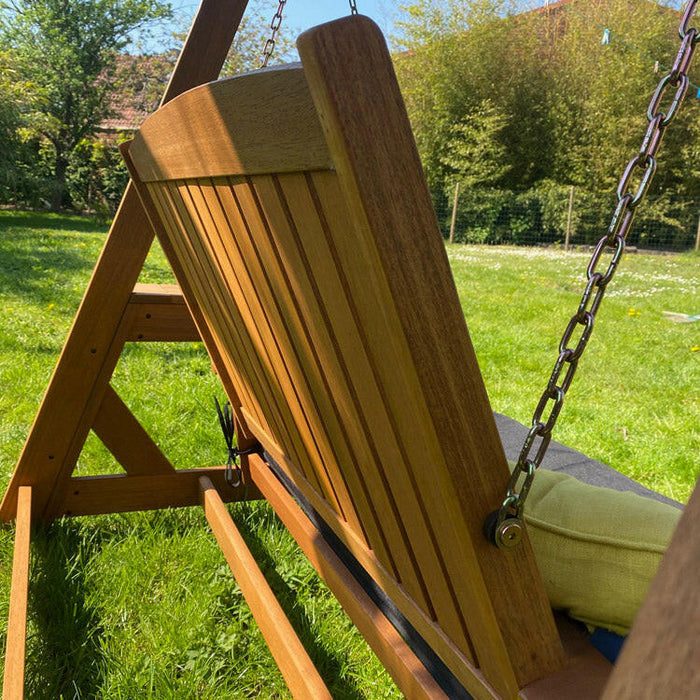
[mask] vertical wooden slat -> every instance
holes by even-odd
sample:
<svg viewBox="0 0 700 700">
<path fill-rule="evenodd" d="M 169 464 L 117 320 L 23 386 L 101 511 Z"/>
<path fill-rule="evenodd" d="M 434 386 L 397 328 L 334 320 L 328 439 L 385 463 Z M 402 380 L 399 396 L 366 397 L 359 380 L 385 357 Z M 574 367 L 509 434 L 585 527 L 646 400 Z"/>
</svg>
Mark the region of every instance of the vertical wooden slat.
<svg viewBox="0 0 700 700">
<path fill-rule="evenodd" d="M 238 397 L 244 387 L 234 385 L 234 376 L 226 359 L 220 353 L 215 339 L 187 278 L 174 247 L 168 236 L 165 224 L 167 219 L 155 197 L 156 188 L 151 192 L 139 179 L 129 154 L 129 142 L 121 144 L 120 149 L 123 158 L 132 177 L 132 182 L 148 218 L 153 231 L 157 234 L 161 246 L 176 277 L 200 336 L 206 347 L 221 382 L 232 404 L 234 415 L 242 435 L 246 436 L 245 423 L 240 413 L 240 401 Z"/>
<path fill-rule="evenodd" d="M 316 700 L 331 699 L 331 696 L 266 580 L 231 518 L 221 498 L 209 479 L 203 476 L 200 480 L 200 488 L 205 514 L 225 557 L 279 668 L 293 696 L 302 700 L 310 698 Z"/>
<path fill-rule="evenodd" d="M 271 177 L 255 177 L 246 186 L 240 186 L 238 200 L 245 208 L 272 297 L 281 308 L 294 344 L 299 362 L 304 366 L 304 381 L 324 423 L 324 429 L 332 443 L 334 468 L 346 465 L 339 478 L 349 491 L 353 509 L 361 514 L 361 527 L 378 557 L 387 566 L 395 570 L 394 556 L 387 546 L 385 535 L 378 525 L 378 518 L 363 471 L 369 456 L 364 449 L 363 434 L 348 428 L 352 422 L 345 410 L 342 392 L 334 392 L 334 387 L 341 373 L 338 369 L 337 342 L 327 333 L 323 319 L 323 303 L 305 262 L 303 254 Z M 221 191 L 222 205 L 228 209 L 225 191 Z"/>
<path fill-rule="evenodd" d="M 364 535 L 344 479 L 337 465 L 337 459 L 342 458 L 344 445 L 340 445 L 336 453 L 328 438 L 328 425 L 333 417 L 333 408 L 325 399 L 326 395 L 320 387 L 319 374 L 308 367 L 309 346 L 303 342 L 303 331 L 299 331 L 299 320 L 289 300 L 281 291 L 282 275 L 271 254 L 264 224 L 245 183 L 237 188 L 237 197 L 229 187 L 202 186 L 201 192 L 211 214 L 218 220 L 227 222 L 235 231 L 234 241 L 221 240 L 221 245 L 231 252 L 236 251 L 238 267 L 246 267 L 250 276 L 250 292 L 256 294 L 261 312 L 265 314 L 279 349 L 281 361 L 285 363 L 295 388 L 295 397 L 302 404 L 309 430 L 318 446 L 324 469 L 323 477 L 331 483 L 345 518 L 354 526 L 358 534 Z M 309 382 L 315 382 L 315 391 L 310 387 Z"/>
<path fill-rule="evenodd" d="M 374 266 L 371 258 L 355 248 L 357 238 L 348 227 L 350 216 L 333 173 L 324 173 L 317 176 L 326 186 L 320 196 L 310 177 L 281 175 L 279 182 L 306 248 L 312 268 L 331 311 L 329 315 L 342 342 L 342 349 L 349 372 L 348 380 L 358 398 L 358 408 L 365 438 L 372 441 L 379 478 L 372 486 L 373 494 L 386 492 L 402 530 L 416 568 L 415 575 L 418 581 L 427 582 L 430 599 L 438 621 L 455 642 L 467 652 L 468 648 L 463 619 L 441 556 L 440 545 L 433 524 L 442 520 L 441 511 L 427 511 L 422 500 L 432 492 L 432 476 L 424 468 L 425 463 L 440 463 L 424 457 L 423 422 L 415 407 L 416 398 L 403 379 L 401 353 L 395 353 L 397 335 L 390 322 L 394 313 L 391 297 L 374 279 L 382 272 Z M 401 413 L 408 414 L 404 429 L 397 421 Z M 347 249 L 338 251 L 338 243 L 345 245 Z M 435 500 L 433 508 L 442 506 Z M 368 302 L 361 308 L 363 297 Z"/>
<path fill-rule="evenodd" d="M 255 329 L 261 340 L 259 347 L 264 348 L 281 393 L 281 401 L 288 409 L 294 425 L 290 427 L 290 433 L 297 432 L 309 457 L 309 464 L 324 494 L 343 517 L 347 517 L 343 503 L 338 497 L 343 482 L 334 485 L 329 477 L 326 459 L 330 453 L 322 454 L 321 435 L 311 427 L 313 423 L 318 424 L 318 418 L 312 412 L 312 406 L 305 400 L 298 382 L 295 378 L 299 373 L 293 353 L 284 351 L 286 342 L 284 325 L 272 300 L 265 304 L 261 300 L 266 291 L 264 276 L 260 272 L 259 263 L 254 250 L 244 245 L 248 241 L 247 222 L 241 218 L 233 221 L 237 231 L 233 233 L 228 219 L 223 214 L 215 199 L 211 200 L 211 208 L 204 198 L 199 187 L 193 184 L 186 192 L 189 199 L 186 203 L 196 211 L 201 223 L 201 235 L 209 244 L 213 260 L 233 297 L 238 300 L 238 306 L 247 329 Z"/>
<path fill-rule="evenodd" d="M 198 265 L 202 266 L 206 281 L 202 286 L 202 296 L 210 295 L 209 307 L 211 316 L 224 321 L 218 320 L 221 336 L 230 338 L 231 330 L 237 335 L 237 343 L 229 346 L 233 349 L 240 347 L 253 371 L 247 375 L 248 382 L 257 379 L 257 387 L 267 396 L 267 411 L 265 415 L 267 421 L 273 420 L 277 434 L 285 437 L 284 442 L 291 455 L 303 469 L 305 474 L 321 490 L 316 475 L 311 466 L 307 448 L 295 427 L 290 408 L 283 399 L 282 391 L 278 383 L 275 369 L 272 365 L 269 351 L 254 321 L 250 322 L 250 313 L 247 300 L 240 292 L 240 288 L 228 286 L 231 281 L 223 279 L 221 272 L 216 270 L 206 249 L 201 230 L 197 229 L 176 185 L 172 184 L 165 191 L 180 220 L 187 244 L 191 249 L 194 264 L 193 271 L 197 273 Z M 235 301 L 230 297 L 233 293 Z"/>
<path fill-rule="evenodd" d="M 17 512 L 9 611 L 3 689 L 3 700 L 21 700 L 24 696 L 24 676 L 26 641 L 31 529 L 32 507 L 32 486 L 21 486 L 18 490 Z"/>
<path fill-rule="evenodd" d="M 434 489 L 442 498 L 442 512 L 454 526 L 450 550 L 464 549 L 465 576 L 453 582 L 463 603 L 472 641 L 486 677 L 505 695 L 513 695 L 520 686 L 562 667 L 562 649 L 531 548 L 527 542 L 515 552 L 503 553 L 487 543 L 480 531 L 486 515 L 500 504 L 509 473 L 454 285 L 418 154 L 385 42 L 378 28 L 367 18 L 355 17 L 312 29 L 301 36 L 297 45 L 355 228 L 368 247 L 376 250 L 399 318 L 401 334 L 409 348 L 420 394 L 428 407 L 429 421 L 423 437 L 430 441 L 433 433 L 442 465 L 434 467 Z M 456 566 L 455 556 L 448 556 L 445 564 Z"/>
<path fill-rule="evenodd" d="M 161 234 L 163 246 L 173 259 L 171 264 L 181 285 L 195 317 L 205 330 L 204 339 L 212 359 L 217 358 L 216 362 L 220 376 L 228 378 L 230 386 L 226 388 L 235 411 L 238 412 L 241 402 L 244 402 L 266 430 L 270 431 L 257 401 L 265 399 L 263 395 L 256 397 L 252 388 L 243 381 L 232 362 L 232 358 L 220 350 L 224 343 L 219 335 L 220 327 L 214 327 L 211 316 L 211 311 L 203 308 L 202 304 L 205 299 L 206 285 L 197 271 L 189 272 L 188 262 L 192 257 L 178 230 L 180 223 L 170 205 L 170 200 L 165 185 L 152 185 L 146 186 L 139 184 L 143 191 L 143 196 L 153 204 L 154 216 L 163 228 Z M 240 364 L 245 360 L 239 356 L 234 354 L 233 362 Z M 235 333 L 236 327 L 225 329 L 229 333 Z M 232 387 L 235 392 L 235 401 L 230 392 Z"/>
</svg>

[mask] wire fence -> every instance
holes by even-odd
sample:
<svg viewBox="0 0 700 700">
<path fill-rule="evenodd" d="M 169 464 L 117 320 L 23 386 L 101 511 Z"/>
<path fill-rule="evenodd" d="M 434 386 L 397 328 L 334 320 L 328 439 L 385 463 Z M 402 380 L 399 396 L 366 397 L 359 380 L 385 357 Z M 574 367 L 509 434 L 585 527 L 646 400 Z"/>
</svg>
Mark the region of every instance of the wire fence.
<svg viewBox="0 0 700 700">
<path fill-rule="evenodd" d="M 594 246 L 608 227 L 616 201 L 616 195 L 591 192 L 575 187 L 552 184 L 525 191 L 466 188 L 457 184 L 452 191 L 437 199 L 435 205 L 443 236 L 451 242 L 501 245 L 544 246 L 558 246 L 567 249 Z M 627 242 L 629 247 L 645 250 L 678 252 L 700 248 L 700 201 L 671 195 L 648 197 L 638 212 Z"/>
</svg>

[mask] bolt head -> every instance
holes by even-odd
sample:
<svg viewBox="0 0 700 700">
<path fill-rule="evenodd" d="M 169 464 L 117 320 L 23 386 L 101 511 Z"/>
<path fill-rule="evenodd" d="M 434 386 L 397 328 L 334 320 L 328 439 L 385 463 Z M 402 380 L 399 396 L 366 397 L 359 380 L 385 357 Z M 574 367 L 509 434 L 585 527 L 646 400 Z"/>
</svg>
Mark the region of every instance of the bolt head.
<svg viewBox="0 0 700 700">
<path fill-rule="evenodd" d="M 511 550 L 518 546 L 522 540 L 523 534 L 523 526 L 521 521 L 516 518 L 507 518 L 498 529 L 496 535 L 496 541 L 499 548 L 503 550 Z"/>
</svg>

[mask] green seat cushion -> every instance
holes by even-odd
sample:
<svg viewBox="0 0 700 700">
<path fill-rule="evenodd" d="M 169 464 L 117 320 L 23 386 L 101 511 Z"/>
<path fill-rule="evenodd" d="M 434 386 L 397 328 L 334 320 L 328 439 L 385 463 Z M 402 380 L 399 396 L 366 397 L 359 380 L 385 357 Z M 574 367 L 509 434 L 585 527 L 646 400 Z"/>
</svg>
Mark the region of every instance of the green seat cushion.
<svg viewBox="0 0 700 700">
<path fill-rule="evenodd" d="M 628 632 L 674 531 L 682 512 L 673 506 L 629 492 L 623 492 L 584 484 L 568 474 L 539 469 L 525 507 L 525 518 L 537 561 L 552 607 L 566 611 L 572 617 L 592 626 L 601 627 L 623 635 Z"/>
</svg>

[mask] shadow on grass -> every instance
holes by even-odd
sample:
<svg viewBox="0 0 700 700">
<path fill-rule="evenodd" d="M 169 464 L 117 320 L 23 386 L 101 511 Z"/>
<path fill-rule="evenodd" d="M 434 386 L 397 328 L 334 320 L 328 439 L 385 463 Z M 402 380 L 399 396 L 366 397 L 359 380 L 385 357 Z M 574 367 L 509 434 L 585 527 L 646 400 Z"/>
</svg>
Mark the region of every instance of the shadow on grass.
<svg viewBox="0 0 700 700">
<path fill-rule="evenodd" d="M 55 301 L 57 293 L 57 276 L 81 274 L 87 280 L 90 271 L 95 263 L 95 255 L 89 251 L 81 253 L 64 246 L 52 248 L 45 245 L 44 238 L 41 234 L 31 232 L 15 237 L 8 233 L 0 231 L 0 293 L 26 297 L 27 301 L 43 304 Z M 60 291 L 63 304 L 79 302 L 83 291 L 75 292 L 76 299 L 67 298 L 68 294 L 65 288 Z"/>
<path fill-rule="evenodd" d="M 82 698 L 97 697 L 102 675 L 102 643 L 103 629 L 98 612 L 90 600 L 87 577 L 88 563 L 100 549 L 100 542 L 96 537 L 90 538 L 77 522 L 62 521 L 38 530 L 32 537 L 32 576 L 30 586 L 31 635 L 28 641 L 26 697 L 52 699 L 61 697 Z"/>
<path fill-rule="evenodd" d="M 253 526 L 242 517 L 237 517 L 234 512 L 233 517 L 242 536 L 264 575 L 289 621 L 302 642 L 314 664 L 318 669 L 332 696 L 338 700 L 358 700 L 368 697 L 361 687 L 351 678 L 342 676 L 343 659 L 324 648 L 317 640 L 311 621 L 304 612 L 297 593 L 277 572 L 274 561 L 257 535 Z"/>
<path fill-rule="evenodd" d="M 109 227 L 105 224 L 99 222 L 95 217 L 52 213 L 47 212 L 2 210 L 0 214 L 0 233 L 11 227 L 23 227 L 45 229 L 52 231 L 75 231 L 91 233 L 107 232 Z"/>
</svg>

